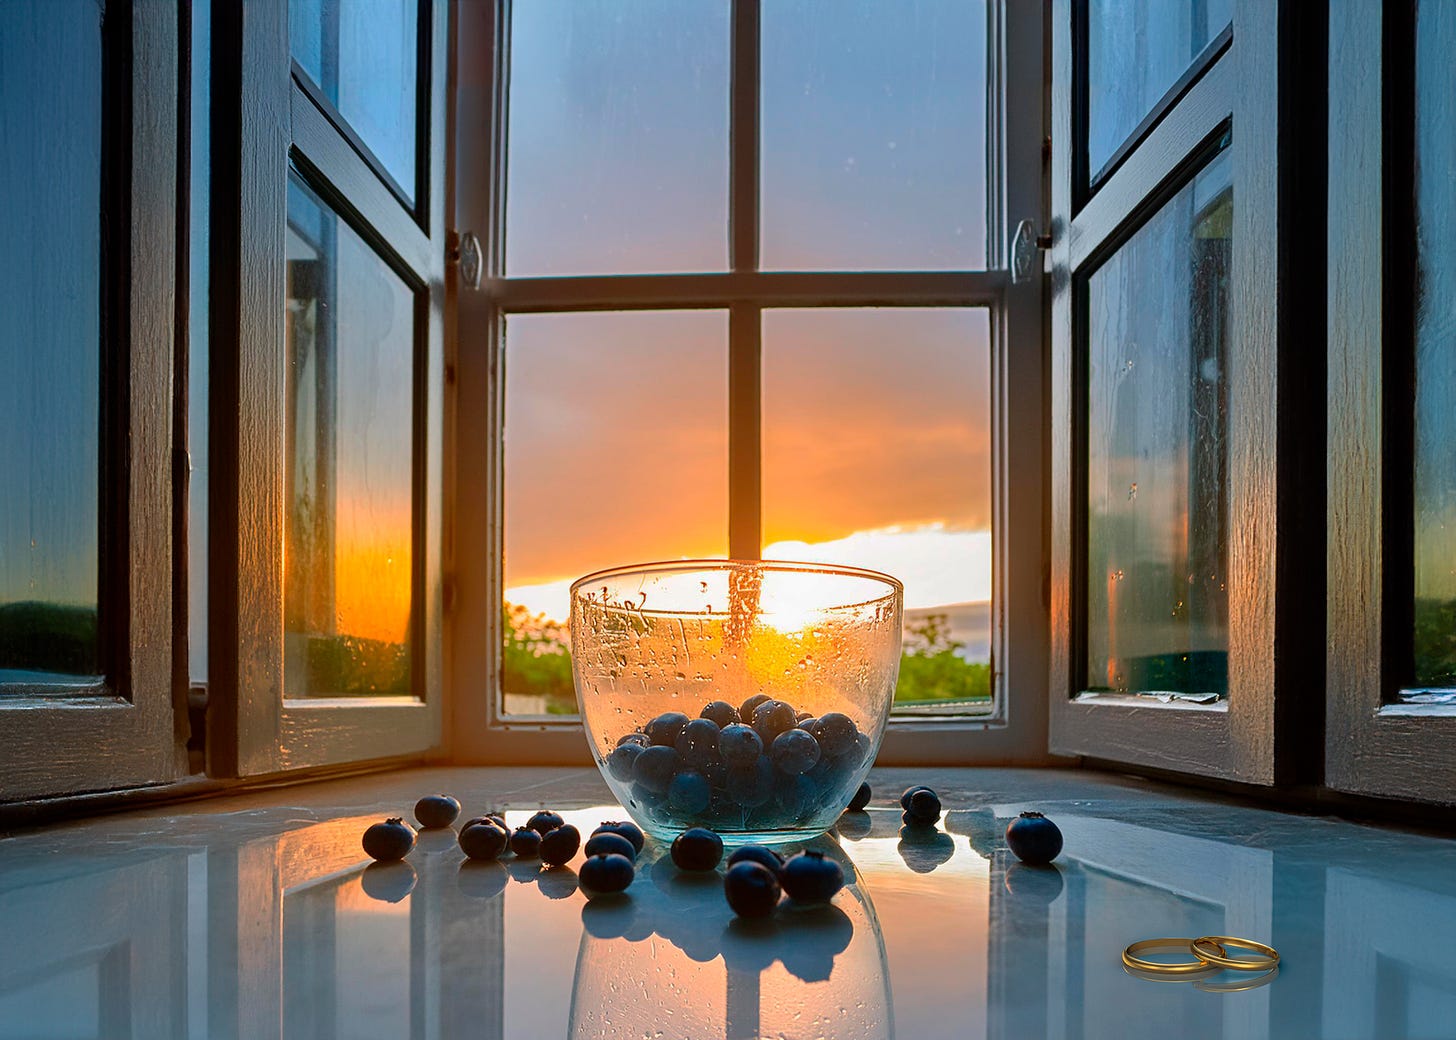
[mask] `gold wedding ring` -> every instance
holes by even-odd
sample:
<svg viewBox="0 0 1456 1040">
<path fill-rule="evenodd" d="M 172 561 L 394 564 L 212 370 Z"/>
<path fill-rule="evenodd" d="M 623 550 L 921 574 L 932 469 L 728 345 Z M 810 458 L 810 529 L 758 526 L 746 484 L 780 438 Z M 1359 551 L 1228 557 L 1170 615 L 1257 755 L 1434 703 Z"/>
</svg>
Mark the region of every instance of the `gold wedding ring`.
<svg viewBox="0 0 1456 1040">
<path fill-rule="evenodd" d="M 1204 936 L 1192 941 L 1190 945 L 1193 954 L 1209 964 L 1238 971 L 1264 971 L 1277 967 L 1281 960 L 1278 952 L 1270 946 L 1247 939 L 1228 936 Z M 1225 946 L 1230 946 L 1254 951 L 1265 956 L 1254 958 L 1229 956 Z"/>
<path fill-rule="evenodd" d="M 1212 961 L 1203 954 L 1193 949 L 1193 943 L 1186 938 L 1154 938 L 1135 942 L 1126 947 L 1122 955 L 1123 962 L 1127 967 L 1160 975 L 1189 975 L 1209 972 Z M 1151 961 L 1134 955 L 1148 950 L 1162 950 L 1192 953 L 1196 959 L 1190 962 L 1169 962 Z M 1226 953 L 1222 947 L 1218 947 L 1219 957 Z"/>
</svg>

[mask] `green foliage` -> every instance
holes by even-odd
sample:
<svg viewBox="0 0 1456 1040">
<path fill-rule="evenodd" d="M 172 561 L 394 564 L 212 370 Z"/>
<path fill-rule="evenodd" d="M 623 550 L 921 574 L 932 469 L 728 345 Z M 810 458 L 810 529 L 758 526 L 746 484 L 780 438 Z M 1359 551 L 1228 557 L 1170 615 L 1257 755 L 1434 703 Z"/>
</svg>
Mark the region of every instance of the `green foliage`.
<svg viewBox="0 0 1456 1040">
<path fill-rule="evenodd" d="M 412 692 L 409 648 L 408 644 L 350 636 L 310 636 L 307 643 L 308 689 L 317 694 L 351 695 L 406 695 Z"/>
<path fill-rule="evenodd" d="M 98 629 L 96 608 L 29 601 L 0 605 L 0 669 L 55 672 L 72 675 L 93 675 L 98 673 Z"/>
<path fill-rule="evenodd" d="M 895 702 L 984 701 L 991 698 L 991 671 L 989 663 L 966 661 L 955 653 L 965 645 L 949 637 L 948 614 L 931 614 L 908 625 L 895 695 Z"/>
<path fill-rule="evenodd" d="M 1456 600 L 1416 599 L 1414 614 L 1414 644 L 1415 684 L 1424 687 L 1456 687 Z"/>
<path fill-rule="evenodd" d="M 533 615 L 523 606 L 505 603 L 502 612 L 502 629 L 504 636 L 501 685 L 506 692 L 545 696 L 547 714 L 575 714 L 577 709 L 569 646 L 569 636 L 564 626 L 541 615 Z"/>
</svg>

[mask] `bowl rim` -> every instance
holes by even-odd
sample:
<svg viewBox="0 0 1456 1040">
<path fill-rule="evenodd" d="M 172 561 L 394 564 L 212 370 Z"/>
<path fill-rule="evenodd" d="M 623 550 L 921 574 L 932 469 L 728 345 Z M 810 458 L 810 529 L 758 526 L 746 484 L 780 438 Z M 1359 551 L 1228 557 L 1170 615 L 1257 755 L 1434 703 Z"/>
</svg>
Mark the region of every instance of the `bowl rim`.
<svg viewBox="0 0 1456 1040">
<path fill-rule="evenodd" d="M 708 570 L 725 571 L 737 568 L 756 567 L 778 572 L 831 574 L 872 579 L 890 586 L 890 591 L 882 595 L 852 602 L 831 604 L 820 609 L 833 611 L 860 608 L 903 596 L 904 586 L 901 580 L 887 573 L 850 565 L 791 560 L 720 558 L 690 558 L 619 565 L 593 571 L 575 580 L 569 588 L 570 605 L 574 609 L 580 588 L 595 581 L 637 573 L 647 574 L 676 571 Z M 712 611 L 704 610 L 684 611 L 633 607 L 629 605 L 621 608 L 632 613 L 659 616 L 731 616 L 730 610 Z"/>
</svg>

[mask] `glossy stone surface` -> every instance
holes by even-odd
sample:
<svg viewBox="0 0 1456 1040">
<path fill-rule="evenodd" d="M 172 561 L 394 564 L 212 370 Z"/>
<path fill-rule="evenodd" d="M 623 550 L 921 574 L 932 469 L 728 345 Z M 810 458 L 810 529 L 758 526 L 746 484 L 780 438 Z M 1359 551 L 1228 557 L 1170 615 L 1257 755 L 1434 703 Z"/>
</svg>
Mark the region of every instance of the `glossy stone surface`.
<svg viewBox="0 0 1456 1040">
<path fill-rule="evenodd" d="M 1440 1037 L 1456 1033 L 1456 963 L 1447 952 L 1456 927 L 1456 840 L 1275 812 L 1150 783 L 1083 772 L 1044 770 L 876 770 L 869 779 L 878 792 L 930 783 L 947 810 L 939 828 L 902 832 L 891 794 L 811 845 L 840 861 L 848 883 L 824 912 L 778 913 L 767 922 L 735 922 L 717 871 L 691 876 L 674 870 L 661 844 L 649 839 L 626 895 L 588 904 L 571 865 L 546 870 L 537 860 L 465 864 L 450 831 L 426 832 L 403 864 L 371 868 L 358 843 L 367 824 L 408 811 L 421 791 L 452 790 L 468 815 L 503 806 L 513 828 L 547 804 L 584 832 L 621 815 L 595 770 L 431 769 L 344 780 L 57 825 L 0 838 L 0 1038 L 40 1036 L 452 1038 L 627 1037 L 1085 1037 Z M 1149 982 L 1122 971 L 1120 949 L 1140 937 L 1231 933 L 1273 943 L 1285 958 L 1278 976 L 1247 992 L 1210 992 L 1229 975 L 1198 983 Z M 1005 824 L 1026 808 L 1044 811 L 1062 827 L 1066 847 L 1051 869 L 1024 867 L 1004 847 Z"/>
</svg>

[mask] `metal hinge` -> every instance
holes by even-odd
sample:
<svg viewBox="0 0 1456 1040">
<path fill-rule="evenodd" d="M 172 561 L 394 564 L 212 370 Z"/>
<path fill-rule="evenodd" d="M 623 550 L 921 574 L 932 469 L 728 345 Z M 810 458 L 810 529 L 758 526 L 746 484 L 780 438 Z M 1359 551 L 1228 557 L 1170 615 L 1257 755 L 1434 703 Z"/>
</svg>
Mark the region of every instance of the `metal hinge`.
<svg viewBox="0 0 1456 1040">
<path fill-rule="evenodd" d="M 470 289 L 479 289 L 482 275 L 483 259 L 482 247 L 478 238 L 472 231 L 459 232 L 450 231 L 447 236 L 446 259 L 451 264 L 457 266 L 461 285 Z"/>
<path fill-rule="evenodd" d="M 1011 280 L 1013 284 L 1019 284 L 1029 279 L 1035 266 L 1038 252 L 1050 249 L 1052 244 L 1052 236 L 1048 234 L 1038 234 L 1032 220 L 1020 220 L 1009 247 Z"/>
</svg>

